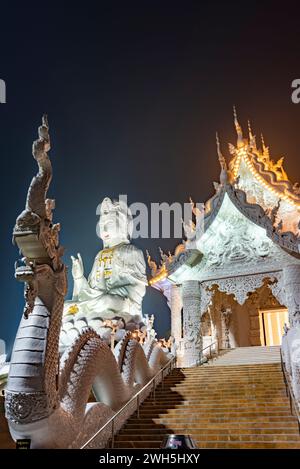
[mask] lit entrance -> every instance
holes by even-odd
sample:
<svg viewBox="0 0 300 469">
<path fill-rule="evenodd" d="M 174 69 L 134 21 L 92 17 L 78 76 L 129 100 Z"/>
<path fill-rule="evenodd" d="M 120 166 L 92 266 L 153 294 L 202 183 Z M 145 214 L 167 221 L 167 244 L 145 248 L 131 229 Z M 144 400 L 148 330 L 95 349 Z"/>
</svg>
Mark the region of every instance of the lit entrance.
<svg viewBox="0 0 300 469">
<path fill-rule="evenodd" d="M 288 324 L 288 313 L 287 309 L 282 308 L 280 309 L 263 310 L 259 311 L 260 333 L 261 345 L 270 346 L 277 345 L 281 345 L 281 342 L 283 333 L 284 323 Z"/>
</svg>

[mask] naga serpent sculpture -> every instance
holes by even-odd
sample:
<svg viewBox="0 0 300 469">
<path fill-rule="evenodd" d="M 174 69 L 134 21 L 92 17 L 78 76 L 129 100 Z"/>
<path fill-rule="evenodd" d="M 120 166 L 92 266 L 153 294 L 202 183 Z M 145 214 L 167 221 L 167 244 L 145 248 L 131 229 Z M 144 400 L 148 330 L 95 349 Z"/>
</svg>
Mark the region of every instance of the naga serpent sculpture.
<svg viewBox="0 0 300 469">
<path fill-rule="evenodd" d="M 128 333 L 118 345 L 113 353 L 107 344 L 103 342 L 93 329 L 86 327 L 60 359 L 59 352 L 59 338 L 61 327 L 64 299 L 67 289 L 66 268 L 61 259 L 63 250 L 59 242 L 60 224 L 52 224 L 52 211 L 55 201 L 45 198 L 52 178 L 52 168 L 48 153 L 50 149 L 49 127 L 47 117 L 43 116 L 42 124 L 39 128 L 39 138 L 33 144 L 33 155 L 37 162 L 39 170 L 37 174 L 32 180 L 28 191 L 25 209 L 16 220 L 13 237 L 23 256 L 22 265 L 16 265 L 15 275 L 16 279 L 25 283 L 25 297 L 26 303 L 14 344 L 5 397 L 6 416 L 13 439 L 30 438 L 32 448 L 78 448 L 88 439 L 141 387 L 171 358 L 156 344 L 151 344 L 151 352 L 146 356 L 142 346 Z M 92 388 L 97 402 L 88 402 Z"/>
</svg>

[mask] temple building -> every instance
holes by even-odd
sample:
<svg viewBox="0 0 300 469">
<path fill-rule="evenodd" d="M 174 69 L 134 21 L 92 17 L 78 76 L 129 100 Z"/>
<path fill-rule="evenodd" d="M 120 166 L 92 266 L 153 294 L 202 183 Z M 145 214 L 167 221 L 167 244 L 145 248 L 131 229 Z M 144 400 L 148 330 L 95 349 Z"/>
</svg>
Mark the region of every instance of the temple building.
<svg viewBox="0 0 300 469">
<path fill-rule="evenodd" d="M 265 345 L 280 345 L 284 329 L 297 323 L 300 300 L 300 186 L 290 181 L 283 167 L 283 157 L 276 162 L 271 159 L 269 149 L 261 138 L 261 146 L 258 146 L 249 124 L 248 137 L 244 138 L 241 127 L 234 111 L 234 122 L 237 135 L 237 145 L 229 144 L 230 160 L 228 164 L 221 151 L 217 135 L 217 152 L 221 167 L 220 182 L 214 183 L 215 193 L 205 204 L 202 234 L 196 236 L 195 224 L 190 223 L 195 232 L 195 242 L 185 241 L 177 247 L 173 256 L 163 256 L 163 264 L 157 269 L 148 255 L 148 261 L 152 271 L 151 285 L 166 295 L 171 311 L 171 330 L 176 342 L 179 363 L 183 366 L 192 366 L 202 361 L 201 350 L 212 343 L 219 349 Z M 194 216 L 201 216 L 194 207 Z"/>
</svg>

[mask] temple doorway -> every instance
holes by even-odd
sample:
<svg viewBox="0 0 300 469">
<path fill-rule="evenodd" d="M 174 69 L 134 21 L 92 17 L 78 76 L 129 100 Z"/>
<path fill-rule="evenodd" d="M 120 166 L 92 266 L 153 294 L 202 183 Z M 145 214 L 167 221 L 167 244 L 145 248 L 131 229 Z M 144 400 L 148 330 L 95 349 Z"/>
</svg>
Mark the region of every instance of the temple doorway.
<svg viewBox="0 0 300 469">
<path fill-rule="evenodd" d="M 211 299 L 206 312 L 202 314 L 200 328 L 203 341 L 203 347 L 211 343 L 217 341 L 219 349 L 255 346 L 272 346 L 281 345 L 281 340 L 284 333 L 284 324 L 289 325 L 288 314 L 287 308 L 282 304 L 278 300 L 274 295 L 272 289 L 273 284 L 271 279 L 265 278 L 261 286 L 246 295 L 236 297 L 234 293 L 225 292 L 220 290 L 217 284 L 211 287 Z"/>
<path fill-rule="evenodd" d="M 288 324 L 288 312 L 286 308 L 280 308 L 276 309 L 272 308 L 273 309 L 261 310 L 259 312 L 260 334 L 261 345 L 270 346 L 281 345 L 282 336 L 284 331 L 284 324 Z"/>
</svg>

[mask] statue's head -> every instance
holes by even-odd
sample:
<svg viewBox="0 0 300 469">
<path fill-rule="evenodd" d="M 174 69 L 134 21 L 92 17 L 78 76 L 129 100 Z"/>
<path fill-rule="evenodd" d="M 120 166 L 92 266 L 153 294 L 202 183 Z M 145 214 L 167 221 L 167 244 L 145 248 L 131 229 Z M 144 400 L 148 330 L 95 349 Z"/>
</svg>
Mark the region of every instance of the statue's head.
<svg viewBox="0 0 300 469">
<path fill-rule="evenodd" d="M 100 208 L 99 235 L 103 242 L 104 248 L 110 248 L 122 243 L 129 243 L 131 223 L 132 217 L 127 205 L 124 201 L 113 201 L 109 198 L 105 198 L 102 203 Z"/>
</svg>

